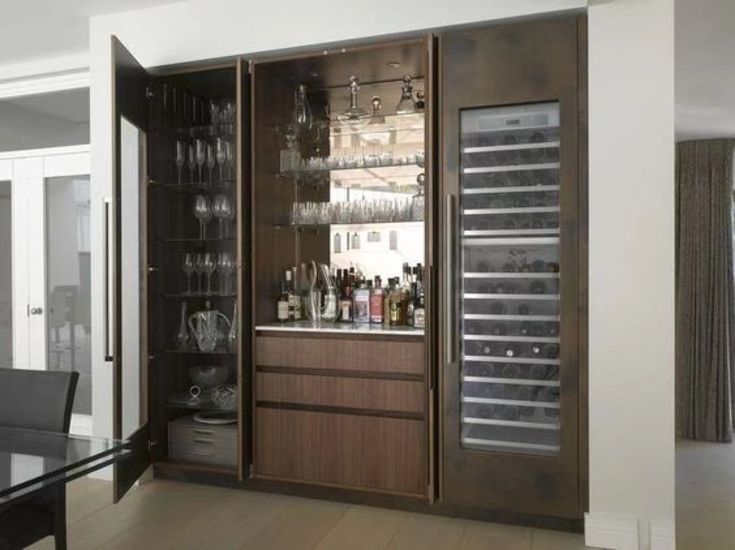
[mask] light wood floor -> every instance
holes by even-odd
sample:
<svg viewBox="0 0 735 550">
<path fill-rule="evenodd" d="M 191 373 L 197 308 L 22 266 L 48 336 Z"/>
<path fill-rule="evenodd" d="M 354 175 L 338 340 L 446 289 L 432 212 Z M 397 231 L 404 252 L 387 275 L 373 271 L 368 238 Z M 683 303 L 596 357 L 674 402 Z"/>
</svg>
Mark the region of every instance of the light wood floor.
<svg viewBox="0 0 735 550">
<path fill-rule="evenodd" d="M 678 440 L 676 450 L 676 526 L 677 548 L 681 550 L 732 550 L 735 546 L 732 534 L 732 526 L 735 519 L 735 444 L 712 443 L 684 440 Z"/>
<path fill-rule="evenodd" d="M 423 550 L 477 549 L 512 550 L 576 550 L 585 548 L 582 536 L 534 529 L 439 517 L 279 495 L 156 480 L 133 489 L 118 505 L 111 505 L 111 484 L 105 481 L 81 479 L 70 484 L 68 490 L 69 548 L 73 550 L 99 549 L 200 549 L 297 550 L 307 549 L 330 550 L 418 549 Z M 52 538 L 34 544 L 33 549 L 53 549 Z"/>
</svg>

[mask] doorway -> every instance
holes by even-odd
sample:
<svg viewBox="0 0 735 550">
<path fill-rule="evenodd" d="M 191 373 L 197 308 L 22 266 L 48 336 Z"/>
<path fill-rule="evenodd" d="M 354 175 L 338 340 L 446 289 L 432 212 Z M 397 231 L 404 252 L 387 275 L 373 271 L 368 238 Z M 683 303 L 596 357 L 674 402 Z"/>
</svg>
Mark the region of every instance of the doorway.
<svg viewBox="0 0 735 550">
<path fill-rule="evenodd" d="M 90 164 L 89 145 L 0 154 L 0 350 L 0 366 L 44 370 L 72 370 L 80 373 L 72 414 L 71 433 L 92 435 L 91 309 L 90 238 Z"/>
</svg>

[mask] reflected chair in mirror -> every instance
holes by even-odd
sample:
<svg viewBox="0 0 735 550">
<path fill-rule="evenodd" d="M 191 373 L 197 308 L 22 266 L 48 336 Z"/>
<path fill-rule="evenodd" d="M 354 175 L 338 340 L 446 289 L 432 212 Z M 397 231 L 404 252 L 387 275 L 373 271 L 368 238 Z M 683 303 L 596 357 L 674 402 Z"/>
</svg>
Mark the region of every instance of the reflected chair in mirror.
<svg viewBox="0 0 735 550">
<path fill-rule="evenodd" d="M 46 371 L 0 368 L 0 426 L 52 432 L 68 433 L 74 397 L 79 376 L 78 372 Z M 0 550 L 23 548 L 48 536 L 54 536 L 56 549 L 66 549 L 66 486 L 62 484 L 33 493 L 25 500 L 6 509 L 0 508 Z M 10 475 L 10 470 L 0 471 L 0 475 Z M 0 465 L 0 468 L 10 468 L 10 465 Z"/>
</svg>

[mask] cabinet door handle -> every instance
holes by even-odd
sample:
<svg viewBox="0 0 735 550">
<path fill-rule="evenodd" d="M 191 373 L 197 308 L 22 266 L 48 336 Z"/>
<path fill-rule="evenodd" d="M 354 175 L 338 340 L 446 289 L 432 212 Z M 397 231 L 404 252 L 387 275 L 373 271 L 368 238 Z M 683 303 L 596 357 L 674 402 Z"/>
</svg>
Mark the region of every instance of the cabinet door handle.
<svg viewBox="0 0 735 550">
<path fill-rule="evenodd" d="M 455 301 L 454 294 L 454 286 L 453 282 L 455 277 L 453 256 L 454 250 L 454 225 L 455 221 L 454 210 L 454 196 L 447 194 L 445 217 L 446 222 L 445 239 L 445 264 L 446 268 L 445 281 L 445 317 L 447 332 L 445 337 L 446 357 L 447 364 L 452 364 L 455 360 L 455 347 L 454 306 Z"/>
<path fill-rule="evenodd" d="M 112 271 L 110 267 L 111 260 L 110 255 L 111 246 L 110 241 L 112 234 L 110 227 L 111 220 L 110 211 L 111 199 L 105 197 L 104 202 L 104 299 L 104 316 L 103 320 L 104 338 L 104 361 L 111 362 L 114 360 L 111 349 L 110 320 L 110 313 L 112 309 L 110 305 L 110 276 Z"/>
<path fill-rule="evenodd" d="M 193 440 L 195 443 L 210 444 L 214 444 L 214 440 L 209 439 L 196 438 Z"/>
<path fill-rule="evenodd" d="M 196 434 L 209 435 L 214 435 L 214 431 L 210 430 L 200 429 L 196 429 L 196 428 L 191 431 Z"/>
</svg>

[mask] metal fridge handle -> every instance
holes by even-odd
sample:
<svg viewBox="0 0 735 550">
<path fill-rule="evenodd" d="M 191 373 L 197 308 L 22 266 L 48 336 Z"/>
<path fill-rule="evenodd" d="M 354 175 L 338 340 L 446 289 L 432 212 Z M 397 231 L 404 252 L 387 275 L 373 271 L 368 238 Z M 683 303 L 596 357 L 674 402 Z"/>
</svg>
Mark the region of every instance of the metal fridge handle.
<svg viewBox="0 0 735 550">
<path fill-rule="evenodd" d="M 114 359 L 111 351 L 110 322 L 110 314 L 112 309 L 110 306 L 110 278 L 111 274 L 110 263 L 110 249 L 111 251 L 110 241 L 113 232 L 110 230 L 111 216 L 111 198 L 103 198 L 104 212 L 104 317 L 103 321 L 104 333 L 104 360 L 111 363 Z"/>
<path fill-rule="evenodd" d="M 446 331 L 445 338 L 446 360 L 449 365 L 455 361 L 455 349 L 454 305 L 455 301 L 453 279 L 455 275 L 454 270 L 455 268 L 453 259 L 454 253 L 454 196 L 450 194 L 446 195 L 445 214 L 445 264 L 446 268 L 445 277 L 445 311 Z"/>
</svg>

